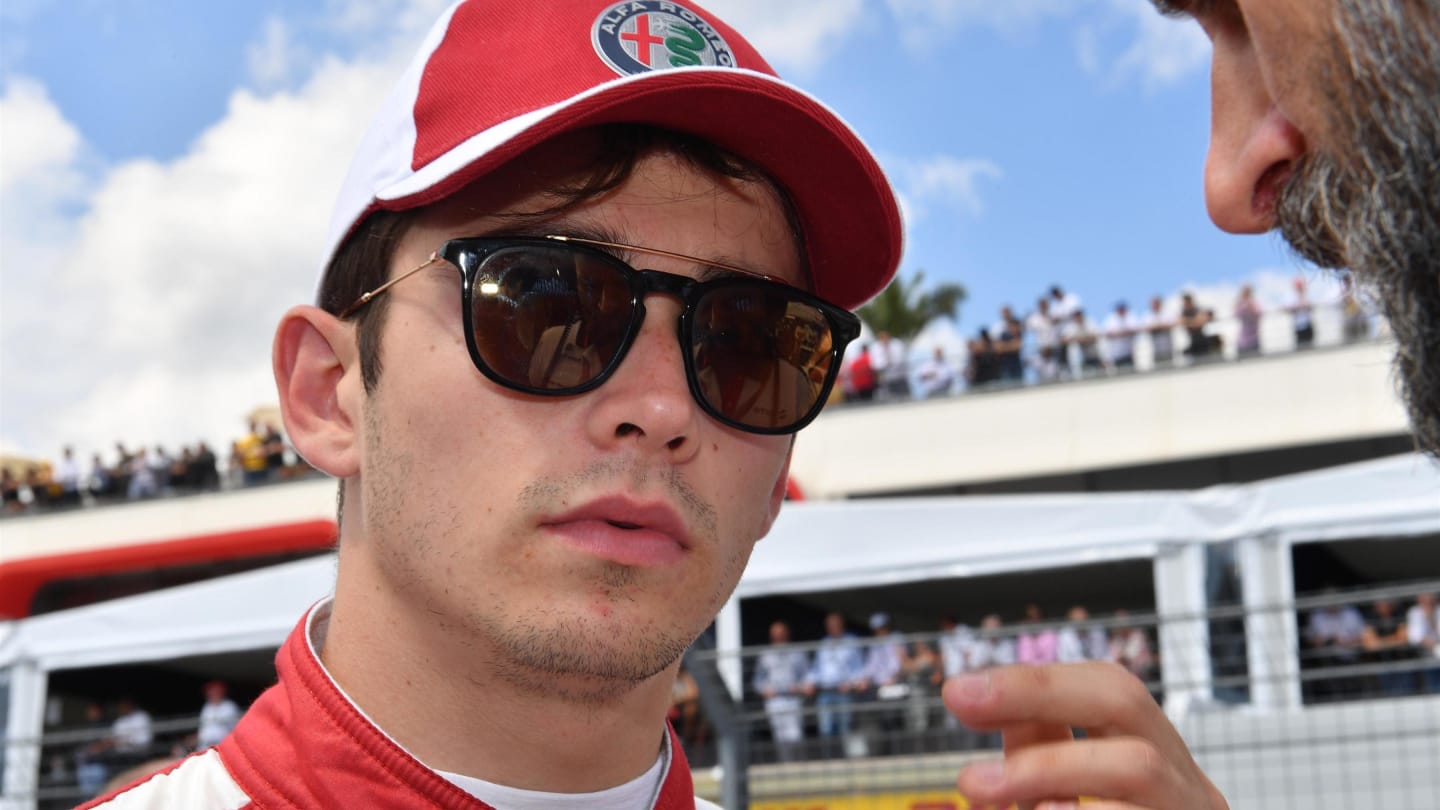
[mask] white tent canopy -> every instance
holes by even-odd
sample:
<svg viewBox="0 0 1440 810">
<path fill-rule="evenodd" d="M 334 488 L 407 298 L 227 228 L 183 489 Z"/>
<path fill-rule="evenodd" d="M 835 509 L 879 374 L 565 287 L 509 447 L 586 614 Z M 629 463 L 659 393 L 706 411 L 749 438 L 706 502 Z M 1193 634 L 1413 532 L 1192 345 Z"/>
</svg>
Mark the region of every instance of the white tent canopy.
<svg viewBox="0 0 1440 810">
<path fill-rule="evenodd" d="M 1394 537 L 1440 532 L 1440 465 L 1425 457 L 1409 454 L 1243 485 L 1221 486 L 1198 491 L 1063 495 L 937 497 L 792 504 L 783 510 L 771 534 L 757 546 L 736 594 L 743 598 L 1067 566 L 1124 559 L 1153 558 L 1159 546 L 1231 540 L 1268 534 L 1292 544 L 1341 538 Z"/>
<path fill-rule="evenodd" d="M 46 671 L 158 660 L 197 655 L 277 647 L 309 606 L 329 592 L 334 582 L 334 555 L 326 555 L 49 614 L 17 622 L 15 631 L 0 641 L 0 668 L 20 661 L 33 663 Z"/>
</svg>

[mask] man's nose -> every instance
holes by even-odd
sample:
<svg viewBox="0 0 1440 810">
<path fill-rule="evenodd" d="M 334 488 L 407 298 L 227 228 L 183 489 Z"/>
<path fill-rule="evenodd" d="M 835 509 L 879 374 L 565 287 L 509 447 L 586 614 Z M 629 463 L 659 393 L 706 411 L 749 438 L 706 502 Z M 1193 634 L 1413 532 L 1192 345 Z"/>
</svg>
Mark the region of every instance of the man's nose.
<svg viewBox="0 0 1440 810">
<path fill-rule="evenodd" d="M 1212 67 L 1212 115 L 1210 144 L 1206 162 L 1204 182 L 1207 210 L 1214 223 L 1223 230 L 1235 233 L 1260 233 L 1273 228 L 1276 196 L 1306 148 L 1305 138 L 1276 105 L 1262 72 L 1248 36 L 1239 33 L 1215 37 Z"/>
<path fill-rule="evenodd" d="M 595 402 L 587 419 L 587 430 L 598 445 L 611 447 L 633 442 L 642 452 L 666 455 L 673 464 L 692 458 L 699 446 L 696 434 L 701 414 L 690 390 L 676 333 L 676 325 L 680 305 L 661 296 L 652 296 L 646 302 L 647 312 L 644 324 L 618 369 L 605 383 L 589 395 Z"/>
</svg>

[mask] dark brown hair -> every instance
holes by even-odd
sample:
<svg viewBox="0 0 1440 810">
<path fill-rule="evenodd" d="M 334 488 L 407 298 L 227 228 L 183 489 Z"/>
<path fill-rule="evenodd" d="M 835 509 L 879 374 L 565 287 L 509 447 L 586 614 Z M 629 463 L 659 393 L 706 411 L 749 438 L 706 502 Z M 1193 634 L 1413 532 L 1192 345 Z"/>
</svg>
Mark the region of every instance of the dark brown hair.
<svg viewBox="0 0 1440 810">
<path fill-rule="evenodd" d="M 759 167 L 695 135 L 638 124 L 614 124 L 597 127 L 599 149 L 591 169 L 562 187 L 549 190 L 558 202 L 545 210 L 515 217 L 526 220 L 548 218 L 611 191 L 628 180 L 639 160 L 657 153 L 670 153 L 692 166 L 720 178 L 766 183 L 776 191 L 794 238 L 801 268 L 809 272 L 803 237 L 795 209 L 786 192 Z M 320 288 L 318 306 L 336 315 L 387 280 L 396 248 L 417 217 L 418 208 L 406 211 L 377 211 L 364 218 L 341 244 L 327 267 Z M 375 390 L 381 374 L 380 337 L 385 319 L 387 296 L 378 296 L 352 315 L 356 323 L 363 384 L 367 393 Z"/>
</svg>

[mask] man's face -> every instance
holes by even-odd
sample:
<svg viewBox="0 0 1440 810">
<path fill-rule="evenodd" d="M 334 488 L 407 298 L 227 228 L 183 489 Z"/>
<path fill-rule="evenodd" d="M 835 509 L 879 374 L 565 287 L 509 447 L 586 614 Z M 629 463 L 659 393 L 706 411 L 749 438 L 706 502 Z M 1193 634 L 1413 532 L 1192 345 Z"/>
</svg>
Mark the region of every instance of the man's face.
<svg viewBox="0 0 1440 810">
<path fill-rule="evenodd" d="M 788 626 L 782 622 L 774 622 L 770 629 L 770 639 L 772 644 L 780 645 L 789 643 L 790 639 L 790 635 Z"/>
<path fill-rule="evenodd" d="M 831 613 L 826 616 L 825 624 L 827 633 L 829 636 L 838 638 L 844 634 L 844 622 L 843 617 L 836 613 Z"/>
<path fill-rule="evenodd" d="M 1376 290 L 1399 344 L 1397 363 L 1417 440 L 1427 449 L 1440 454 L 1440 253 L 1440 197 L 1440 118 L 1433 107 L 1440 94 L 1440 61 L 1433 56 L 1440 25 L 1433 4 L 1396 0 L 1154 0 L 1159 7 L 1193 12 L 1213 42 L 1211 145 L 1205 172 L 1207 207 L 1217 225 L 1232 232 L 1257 233 L 1276 228 L 1301 256 L 1323 267 L 1350 268 Z"/>
<path fill-rule="evenodd" d="M 428 620 L 439 635 L 484 651 L 494 667 L 517 684 L 587 694 L 648 678 L 669 667 L 715 615 L 732 591 L 757 540 L 767 532 L 781 504 L 791 438 L 748 434 L 724 426 L 702 413 L 688 389 L 676 334 L 681 302 L 657 295 L 646 299 L 646 322 L 617 372 L 595 391 L 572 397 L 534 397 L 499 388 L 473 368 L 462 332 L 460 283 L 453 268 L 440 267 L 393 288 L 381 342 L 384 370 L 377 388 L 363 403 L 359 549 L 394 600 Z M 554 208 L 558 199 L 542 191 L 572 180 L 586 143 L 567 140 L 524 156 L 479 184 L 425 210 L 397 247 L 391 276 L 419 265 L 449 237 L 514 234 L 519 220 L 529 233 L 588 235 L 738 265 L 803 286 L 796 247 L 776 194 L 768 185 L 715 179 L 667 155 L 642 158 L 630 178 L 613 190 L 539 222 L 522 215 Z M 691 261 L 621 254 L 636 265 L 694 277 L 708 272 Z"/>
</svg>

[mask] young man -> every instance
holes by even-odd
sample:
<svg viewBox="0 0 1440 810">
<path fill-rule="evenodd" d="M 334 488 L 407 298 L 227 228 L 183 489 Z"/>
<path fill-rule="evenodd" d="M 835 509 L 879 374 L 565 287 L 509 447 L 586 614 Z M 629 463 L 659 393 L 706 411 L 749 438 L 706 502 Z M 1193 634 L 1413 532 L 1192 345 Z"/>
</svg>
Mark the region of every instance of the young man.
<svg viewBox="0 0 1440 810">
<path fill-rule="evenodd" d="M 342 480 L 336 592 L 309 611 L 276 657 L 279 678 L 219 745 L 93 806 L 165 808 L 689 808 L 697 805 L 684 755 L 664 721 L 681 654 L 724 604 L 782 503 L 793 435 L 819 411 L 859 322 L 845 311 L 877 293 L 894 274 L 901 248 L 897 202 L 874 159 L 844 123 L 817 102 L 778 79 L 741 36 L 693 3 L 556 0 L 532 5 L 473 0 L 447 10 L 364 140 L 341 195 L 317 305 L 293 307 L 279 324 L 272 358 L 287 432 L 302 458 Z M 993 675 L 988 695 L 962 683 L 955 702 L 978 724 L 1032 726 L 1038 712 L 1067 729 L 1081 721 L 1126 734 L 1125 750 L 1080 749 L 1044 795 L 1104 795 L 1148 802 L 1205 789 L 1204 778 L 1153 701 L 1128 700 L 1124 673 L 1080 670 Z M 535 362 L 537 352 L 573 359 L 561 371 Z M 1116 694 L 1109 713 L 1095 716 L 1095 690 Z M 1122 776 L 1114 789 L 1084 779 L 1095 772 Z"/>
<path fill-rule="evenodd" d="M 783 762 L 797 761 L 803 753 L 804 727 L 803 703 L 807 693 L 807 680 L 812 668 L 809 654 L 802 650 L 788 648 L 791 638 L 789 626 L 784 621 L 775 621 L 769 629 L 771 647 L 758 657 L 752 680 L 753 689 L 764 699 L 764 709 L 770 725 L 777 758 Z"/>
<path fill-rule="evenodd" d="M 1153 367 L 1171 363 L 1173 358 L 1173 330 L 1176 324 L 1176 320 L 1165 312 L 1163 298 L 1154 295 L 1151 301 L 1151 308 L 1143 320 L 1143 328 L 1149 338 L 1152 350 L 1152 359 Z"/>
<path fill-rule="evenodd" d="M 1134 349 L 1135 336 L 1141 329 L 1141 321 L 1129 312 L 1127 303 L 1123 300 L 1116 303 L 1114 311 L 1107 317 L 1104 327 L 1104 333 L 1107 343 L 1110 363 L 1116 370 L 1135 370 Z"/>
<path fill-rule="evenodd" d="M 234 729 L 242 714 L 238 705 L 227 697 L 228 687 L 224 681 L 214 680 L 205 684 L 203 691 L 206 699 L 199 713 L 196 741 L 197 748 L 202 749 L 217 745 Z"/>
<path fill-rule="evenodd" d="M 1213 42 L 1211 143 L 1205 171 L 1206 203 L 1213 221 L 1228 232 L 1257 233 L 1276 228 L 1299 254 L 1323 267 L 1348 268 L 1376 290 L 1397 341 L 1397 365 L 1418 445 L 1440 455 L 1440 250 L 1440 122 L 1435 101 L 1440 95 L 1440 60 L 1435 57 L 1435 42 L 1440 39 L 1440 16 L 1434 3 L 1407 0 L 1153 0 L 1162 13 L 1193 14 Z"/>
</svg>

